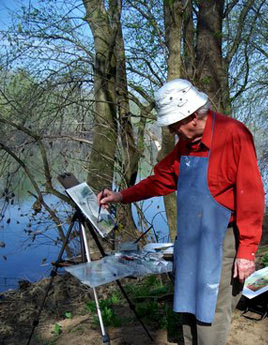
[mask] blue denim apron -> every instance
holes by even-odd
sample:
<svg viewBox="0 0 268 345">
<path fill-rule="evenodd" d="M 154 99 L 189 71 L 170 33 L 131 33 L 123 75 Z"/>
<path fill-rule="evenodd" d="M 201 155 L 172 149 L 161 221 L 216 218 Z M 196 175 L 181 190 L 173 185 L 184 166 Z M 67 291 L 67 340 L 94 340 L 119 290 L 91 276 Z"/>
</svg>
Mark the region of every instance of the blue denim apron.
<svg viewBox="0 0 268 345">
<path fill-rule="evenodd" d="M 174 244 L 174 268 L 175 272 L 174 303 L 173 308 L 175 312 L 184 312 L 194 314 L 199 321 L 207 323 L 212 323 L 215 313 L 218 292 L 221 272 L 222 260 L 223 242 L 230 217 L 231 211 L 218 203 L 211 195 L 208 186 L 207 177 L 210 152 L 208 157 L 181 156 L 178 182 L 177 201 L 177 238 Z M 213 138 L 215 114 L 213 120 L 212 138 Z"/>
</svg>

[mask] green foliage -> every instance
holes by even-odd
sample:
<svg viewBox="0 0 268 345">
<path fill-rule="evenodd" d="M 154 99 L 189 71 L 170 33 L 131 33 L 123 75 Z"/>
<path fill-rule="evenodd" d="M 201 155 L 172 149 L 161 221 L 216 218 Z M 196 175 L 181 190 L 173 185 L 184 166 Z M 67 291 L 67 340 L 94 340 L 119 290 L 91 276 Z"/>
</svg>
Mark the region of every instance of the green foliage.
<svg viewBox="0 0 268 345">
<path fill-rule="evenodd" d="M 42 345 L 57 345 L 57 341 L 55 340 L 50 341 L 52 340 L 50 340 L 43 343 L 42 341 Z"/>
<path fill-rule="evenodd" d="M 140 285 L 134 284 L 126 286 L 126 290 L 127 290 L 130 298 L 135 302 L 136 310 L 139 316 L 145 320 L 147 324 L 152 324 L 158 328 L 167 329 L 169 337 L 173 338 L 177 341 L 180 334 L 179 330 L 179 326 L 181 323 L 181 319 L 178 314 L 173 312 L 171 303 L 167 300 L 161 301 L 163 300 L 158 298 L 172 293 L 173 288 L 171 282 L 163 284 L 161 279 L 157 276 L 149 276 L 142 281 Z M 139 301 L 142 299 L 141 303 Z"/>
<path fill-rule="evenodd" d="M 211 76 L 206 76 L 204 77 L 203 77 L 201 81 L 204 86 L 204 87 L 210 85 L 212 78 L 211 80 Z"/>
<path fill-rule="evenodd" d="M 266 252 L 264 256 L 262 258 L 262 263 L 266 266 L 268 266 L 268 252 Z"/>
<path fill-rule="evenodd" d="M 153 322 L 154 321 L 159 321 L 161 313 L 161 310 L 160 310 L 157 302 L 155 301 L 144 301 L 146 302 L 138 303 L 136 306 L 136 310 L 139 316 L 147 321 Z"/>
<path fill-rule="evenodd" d="M 121 301 L 121 297 L 119 292 L 118 291 L 114 291 L 111 296 L 110 299 L 111 304 L 115 305 L 120 304 Z"/>
<path fill-rule="evenodd" d="M 65 314 L 64 314 L 67 320 L 68 319 L 72 319 L 73 316 L 71 312 L 65 312 Z"/>
<path fill-rule="evenodd" d="M 57 345 L 57 340 L 47 340 L 49 341 L 42 342 L 42 345 Z"/>
<path fill-rule="evenodd" d="M 152 323 L 160 328 L 164 328 L 170 330 L 174 333 L 178 326 L 178 322 L 176 314 L 172 311 L 172 307 L 170 306 L 168 302 L 160 302 L 158 297 L 164 296 L 168 293 L 172 293 L 172 287 L 171 283 L 166 283 L 164 285 L 159 277 L 154 275 L 146 277 L 140 284 L 128 284 L 125 288 L 130 298 L 134 301 L 138 315 L 142 318 L 148 323 Z"/>
<path fill-rule="evenodd" d="M 52 333 L 57 336 L 61 334 L 62 333 L 62 329 L 61 325 L 60 325 L 56 323 L 54 327 L 54 329 Z"/>
<path fill-rule="evenodd" d="M 76 333 L 83 334 L 84 332 L 84 328 L 80 326 L 78 327 L 77 327 L 71 330 L 71 333 Z"/>
<path fill-rule="evenodd" d="M 89 302 L 85 305 L 85 308 L 87 312 L 95 313 L 96 311 L 96 306 L 95 302 L 91 301 Z"/>
<path fill-rule="evenodd" d="M 120 299 L 120 295 L 118 291 L 114 291 L 109 298 L 99 300 L 99 302 L 101 310 L 105 308 L 106 307 L 110 307 L 111 305 L 115 305 L 120 304 L 121 300 Z M 96 305 L 94 301 L 91 301 L 87 303 L 85 307 L 87 311 L 92 312 L 96 312 Z"/>
<path fill-rule="evenodd" d="M 165 313 L 162 319 L 163 321 L 162 328 L 168 329 L 167 330 L 168 338 L 173 340 L 171 341 L 179 344 L 182 344 L 183 342 L 182 321 L 182 317 L 181 314 L 177 313 L 174 312 L 171 306 L 167 305 L 165 305 Z"/>
<path fill-rule="evenodd" d="M 156 276 L 151 276 L 147 277 L 143 280 L 141 284 L 130 284 L 125 287 L 125 288 L 127 292 L 132 298 L 139 297 L 153 296 L 155 297 L 160 296 L 168 292 L 168 291 L 170 287 L 167 285 L 163 286 L 161 280 Z"/>
<path fill-rule="evenodd" d="M 163 284 L 160 278 L 156 276 L 150 276 L 137 283 L 125 285 L 125 290 L 131 300 L 135 305 L 136 310 L 139 316 L 145 320 L 146 322 L 155 324 L 159 327 L 166 328 L 173 314 L 171 307 L 167 306 L 166 303 L 158 301 L 158 297 L 166 294 L 172 289 L 171 284 Z M 113 306 L 122 304 L 126 301 L 121 296 L 120 291 L 114 290 L 109 298 L 99 300 L 100 307 L 104 323 L 107 326 L 119 327 L 124 323 L 130 321 L 124 317 L 124 321 L 118 317 L 114 311 Z M 97 315 L 97 311 L 95 302 L 91 301 L 85 305 L 86 310 L 94 315 L 93 317 L 93 321 L 96 325 L 99 323 Z M 130 316 L 134 319 L 134 314 Z"/>
<path fill-rule="evenodd" d="M 122 320 L 117 316 L 112 308 L 113 305 L 116 305 L 120 303 L 120 300 L 118 292 L 114 292 L 108 299 L 103 299 L 99 300 L 99 303 L 102 316 L 103 320 L 105 326 L 120 327 L 122 323 Z M 97 310 L 96 303 L 92 301 L 91 301 L 87 303 L 85 307 L 88 312 L 96 314 Z M 93 315 L 93 321 L 95 325 L 99 325 L 99 321 L 97 315 Z"/>
<path fill-rule="evenodd" d="M 106 326 L 119 327 L 122 325 L 122 322 L 120 318 L 115 314 L 114 310 L 109 307 L 105 307 L 102 309 L 102 313 L 103 321 Z M 95 319 L 95 323 L 97 321 L 98 324 L 98 320 Z"/>
</svg>

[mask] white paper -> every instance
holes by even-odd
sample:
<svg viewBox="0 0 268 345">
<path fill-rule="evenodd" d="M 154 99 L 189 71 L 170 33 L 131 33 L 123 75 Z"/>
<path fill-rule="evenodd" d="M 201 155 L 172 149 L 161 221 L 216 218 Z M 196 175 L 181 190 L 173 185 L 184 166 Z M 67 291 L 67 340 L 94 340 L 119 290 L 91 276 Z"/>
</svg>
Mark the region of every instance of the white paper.
<svg viewBox="0 0 268 345">
<path fill-rule="evenodd" d="M 245 281 L 244 289 L 243 290 L 242 294 L 246 297 L 250 299 L 251 299 L 267 291 L 268 291 L 268 267 L 263 268 L 263 269 L 256 271 L 248 277 Z"/>
<path fill-rule="evenodd" d="M 143 249 L 146 251 L 151 252 L 157 252 L 161 251 L 162 254 L 173 254 L 174 246 L 174 244 L 172 243 L 148 243 L 150 244 L 146 244 Z"/>
<path fill-rule="evenodd" d="M 112 217 L 108 211 L 102 208 L 100 212 L 99 222 L 98 219 L 98 215 L 99 207 L 96 195 L 88 185 L 86 182 L 85 182 L 65 190 L 73 201 L 74 201 L 85 216 L 93 225 L 101 237 L 105 237 L 116 225 Z"/>
</svg>

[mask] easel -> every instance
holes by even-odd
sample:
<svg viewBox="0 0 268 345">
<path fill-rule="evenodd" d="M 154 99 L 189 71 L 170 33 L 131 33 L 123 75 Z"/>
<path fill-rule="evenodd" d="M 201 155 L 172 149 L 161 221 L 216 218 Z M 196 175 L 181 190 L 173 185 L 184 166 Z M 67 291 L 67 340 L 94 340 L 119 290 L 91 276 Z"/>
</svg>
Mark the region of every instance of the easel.
<svg viewBox="0 0 268 345">
<path fill-rule="evenodd" d="M 267 291 L 251 299 L 249 299 L 245 297 L 245 302 L 246 306 L 244 311 L 243 311 L 241 315 L 246 318 L 252 320 L 256 321 L 260 321 L 267 317 L 268 317 L 268 291 Z M 252 314 L 259 315 L 259 317 L 254 317 L 249 315 Z"/>
<path fill-rule="evenodd" d="M 74 225 L 77 221 L 79 226 L 79 231 L 81 251 L 82 261 L 85 262 L 91 262 L 90 249 L 89 251 L 86 229 L 88 229 L 99 250 L 102 257 L 107 256 L 101 244 L 94 228 L 90 222 L 86 219 L 77 206 L 76 210 L 72 218 L 70 225 L 66 234 L 64 242 L 60 251 L 58 257 L 50 274 L 50 280 L 45 292 L 45 294 L 38 313 L 37 316 L 33 322 L 32 330 L 28 340 L 27 345 L 30 345 L 31 339 L 33 335 L 35 329 L 39 323 L 40 316 L 50 289 L 52 285 L 54 278 L 57 274 L 58 269 L 62 261 L 62 257 L 71 234 Z M 92 288 L 96 305 L 97 312 L 102 336 L 103 344 L 106 345 L 110 345 L 110 341 L 109 336 L 106 332 L 105 329 L 99 304 L 96 288 Z M 137 319 L 140 323 L 151 341 L 153 341 L 153 339 L 143 322 L 139 317 L 136 311 L 135 306 L 131 301 L 125 291 L 119 280 L 115 280 L 122 294 L 128 303 L 130 308 L 134 313 Z M 67 173 L 62 175 L 58 176 L 58 179 L 65 189 L 68 189 L 80 183 L 72 174 Z"/>
</svg>

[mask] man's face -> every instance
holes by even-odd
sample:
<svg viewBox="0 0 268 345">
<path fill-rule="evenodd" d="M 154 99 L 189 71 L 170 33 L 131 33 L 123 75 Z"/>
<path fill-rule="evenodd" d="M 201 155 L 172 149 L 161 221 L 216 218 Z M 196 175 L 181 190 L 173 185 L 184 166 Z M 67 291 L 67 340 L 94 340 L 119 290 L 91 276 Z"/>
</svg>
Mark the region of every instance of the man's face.
<svg viewBox="0 0 268 345">
<path fill-rule="evenodd" d="M 182 120 L 172 124 L 168 126 L 170 133 L 178 135 L 178 137 L 188 141 L 191 141 L 195 139 L 197 134 L 197 127 L 196 129 L 197 120 L 196 116 L 193 114 Z"/>
</svg>

